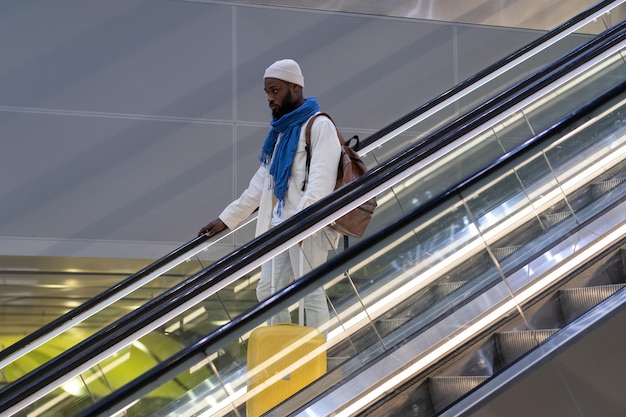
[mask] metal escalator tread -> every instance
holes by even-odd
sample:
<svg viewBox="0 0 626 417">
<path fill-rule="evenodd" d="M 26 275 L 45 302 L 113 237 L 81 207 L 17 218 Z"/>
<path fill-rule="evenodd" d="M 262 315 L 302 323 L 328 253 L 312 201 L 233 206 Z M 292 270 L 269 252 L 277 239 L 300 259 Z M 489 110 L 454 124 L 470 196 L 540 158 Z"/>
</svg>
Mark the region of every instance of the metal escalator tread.
<svg viewBox="0 0 626 417">
<path fill-rule="evenodd" d="M 464 285 L 468 281 L 457 281 L 451 282 L 440 283 L 434 286 L 432 290 L 436 300 L 440 300 L 443 299 L 451 293 L 459 288 Z"/>
<path fill-rule="evenodd" d="M 503 365 L 509 364 L 530 350 L 536 347 L 560 329 L 541 329 L 539 330 L 510 331 L 496 333 L 494 336 L 497 348 L 498 354 Z"/>
<path fill-rule="evenodd" d="M 593 183 L 590 184 L 591 197 L 594 201 L 602 195 L 616 187 L 626 180 L 626 178 L 615 178 L 609 180 Z"/>
<path fill-rule="evenodd" d="M 502 260 L 507 256 L 511 254 L 522 247 L 522 245 L 512 245 L 514 246 L 510 246 L 495 248 L 492 249 L 495 257 L 499 260 Z"/>
<path fill-rule="evenodd" d="M 540 216 L 545 227 L 548 228 L 552 227 L 564 220 L 573 214 L 569 211 L 552 213 L 543 214 Z"/>
<path fill-rule="evenodd" d="M 610 285 L 605 285 L 588 287 L 563 289 L 559 290 L 559 301 L 562 313 L 566 324 L 571 322 L 607 298 L 626 285 L 626 284 L 614 284 Z"/>
<path fill-rule="evenodd" d="M 444 282 L 433 285 L 428 292 L 428 294 L 423 296 L 423 300 L 429 300 L 425 303 L 429 305 L 445 299 L 450 294 L 464 285 L 468 281 L 453 281 L 451 282 Z M 388 334 L 397 329 L 409 321 L 410 317 L 394 317 L 392 318 L 384 318 L 376 320 L 376 325 L 381 334 Z"/>
<path fill-rule="evenodd" d="M 430 394 L 433 410 L 437 413 L 462 396 L 487 380 L 490 376 L 438 376 L 428 378 L 427 382 Z"/>
<path fill-rule="evenodd" d="M 603 301 L 625 286 L 626 284 L 611 284 L 586 287 L 581 287 L 562 289 L 558 291 L 559 301 L 566 325 Z M 501 364 L 505 366 L 535 348 L 560 329 L 539 329 L 537 330 L 511 331 L 494 333 L 494 337 L 497 348 L 496 353 Z M 437 412 L 451 404 L 491 377 L 489 376 L 441 376 L 441 377 L 428 377 L 428 385 L 433 409 Z M 498 359 L 494 358 L 494 362 Z"/>
</svg>

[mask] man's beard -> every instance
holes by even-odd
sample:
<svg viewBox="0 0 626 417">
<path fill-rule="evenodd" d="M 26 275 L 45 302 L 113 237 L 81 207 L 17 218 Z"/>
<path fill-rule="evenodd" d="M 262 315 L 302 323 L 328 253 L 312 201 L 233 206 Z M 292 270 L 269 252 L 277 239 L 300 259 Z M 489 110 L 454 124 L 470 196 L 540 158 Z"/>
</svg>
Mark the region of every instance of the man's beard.
<svg viewBox="0 0 626 417">
<path fill-rule="evenodd" d="M 279 119 L 286 114 L 290 113 L 296 109 L 298 104 L 294 101 L 290 90 L 283 100 L 278 109 L 272 111 L 272 115 L 275 120 Z"/>
</svg>

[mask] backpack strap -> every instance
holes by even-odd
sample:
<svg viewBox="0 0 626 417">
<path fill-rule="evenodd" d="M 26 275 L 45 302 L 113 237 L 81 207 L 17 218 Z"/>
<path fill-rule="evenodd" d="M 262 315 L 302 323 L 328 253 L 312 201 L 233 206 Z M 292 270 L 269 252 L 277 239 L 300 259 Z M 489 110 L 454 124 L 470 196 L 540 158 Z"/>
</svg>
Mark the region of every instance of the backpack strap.
<svg viewBox="0 0 626 417">
<path fill-rule="evenodd" d="M 305 129 L 305 149 L 307 154 L 306 157 L 306 163 L 305 178 L 301 190 L 304 191 L 308 182 L 308 177 L 311 160 L 311 151 L 310 146 L 311 148 L 310 140 L 313 121 L 323 113 L 317 113 L 311 117 L 307 123 Z"/>
<path fill-rule="evenodd" d="M 332 122 L 335 127 L 337 135 L 339 139 L 341 146 L 345 146 L 345 142 L 334 121 L 330 115 L 324 112 L 320 112 L 312 116 L 308 121 L 305 128 L 305 149 L 307 153 L 306 162 L 305 180 L 303 181 L 302 191 L 304 191 L 308 182 L 308 178 L 311 160 L 311 133 L 314 120 L 319 116 L 325 116 Z M 357 142 L 358 144 L 358 137 Z"/>
<path fill-rule="evenodd" d="M 310 147 L 310 140 L 313 122 L 319 116 L 324 116 L 328 118 L 332 122 L 335 127 L 339 140 L 342 146 L 346 143 L 345 142 L 341 134 L 337 128 L 335 122 L 329 114 L 324 112 L 320 112 L 312 116 L 307 123 L 305 130 L 306 145 Z"/>
</svg>

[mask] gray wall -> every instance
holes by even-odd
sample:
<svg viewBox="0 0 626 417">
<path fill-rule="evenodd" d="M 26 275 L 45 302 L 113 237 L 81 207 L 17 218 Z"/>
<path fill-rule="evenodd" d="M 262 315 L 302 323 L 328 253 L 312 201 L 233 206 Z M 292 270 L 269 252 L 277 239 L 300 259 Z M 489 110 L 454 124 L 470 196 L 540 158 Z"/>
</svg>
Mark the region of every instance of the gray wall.
<svg viewBox="0 0 626 417">
<path fill-rule="evenodd" d="M 194 237 L 197 231 L 243 190 L 258 164 L 257 157 L 271 118 L 262 86 L 262 71 L 275 60 L 290 57 L 299 61 L 305 76 L 305 96 L 316 95 L 324 110 L 332 113 L 342 132 L 366 137 L 491 63 L 538 37 L 541 32 L 504 28 L 253 5 L 165 0 L 3 0 L 0 6 L 0 209 L 0 255 L 102 256 L 107 257 L 158 257 Z"/>
</svg>

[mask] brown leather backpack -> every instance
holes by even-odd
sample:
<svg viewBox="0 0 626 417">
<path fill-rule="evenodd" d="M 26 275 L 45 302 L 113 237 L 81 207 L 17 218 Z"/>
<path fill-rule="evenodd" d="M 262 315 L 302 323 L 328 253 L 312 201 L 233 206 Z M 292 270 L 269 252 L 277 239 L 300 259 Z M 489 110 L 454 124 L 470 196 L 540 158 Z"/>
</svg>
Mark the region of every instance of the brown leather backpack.
<svg viewBox="0 0 626 417">
<path fill-rule="evenodd" d="M 358 207 L 344 215 L 329 226 L 346 236 L 359 238 L 363 235 L 377 206 L 376 199 L 377 198 L 373 197 Z M 348 183 L 353 181 L 367 172 L 367 167 L 356 151 L 349 145 L 354 138 L 358 144 L 358 137 L 355 136 L 346 142 L 338 130 L 335 125 L 338 137 L 341 144 L 341 154 L 335 190 Z M 307 177 L 309 169 L 311 157 L 310 140 L 312 125 L 315 118 L 322 115 L 328 117 L 334 125 L 333 119 L 326 113 L 318 113 L 309 119 L 305 129 L 307 159 L 306 163 Z M 306 179 L 303 188 L 304 191 L 306 184 Z"/>
</svg>

